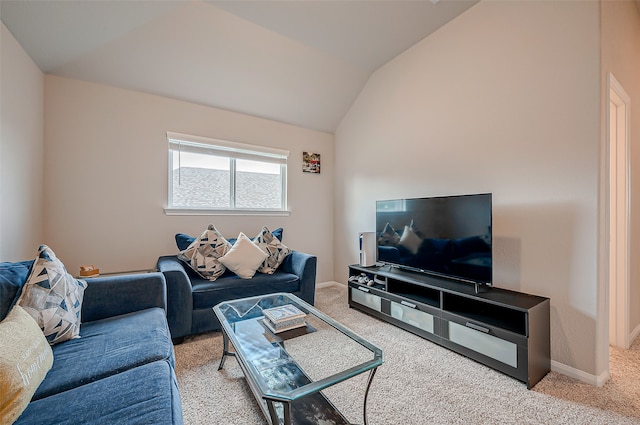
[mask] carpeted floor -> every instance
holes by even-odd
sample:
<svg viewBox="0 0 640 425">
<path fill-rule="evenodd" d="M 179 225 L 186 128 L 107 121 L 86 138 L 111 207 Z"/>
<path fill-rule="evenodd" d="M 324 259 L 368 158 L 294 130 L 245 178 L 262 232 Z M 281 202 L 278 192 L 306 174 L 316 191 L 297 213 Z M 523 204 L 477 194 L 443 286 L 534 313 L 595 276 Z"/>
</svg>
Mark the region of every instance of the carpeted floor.
<svg viewBox="0 0 640 425">
<path fill-rule="evenodd" d="M 525 384 L 389 324 L 347 307 L 346 286 L 336 284 L 318 288 L 315 306 L 383 349 L 385 362 L 378 370 L 369 395 L 368 418 L 370 425 L 420 424 L 578 424 L 640 424 L 640 339 L 628 350 L 611 349 L 611 380 L 601 389 L 552 372 L 531 390 L 527 390 Z M 186 425 L 205 424 L 261 425 L 267 423 L 251 393 L 235 359 L 229 357 L 222 372 L 217 370 L 222 350 L 222 338 L 219 331 L 194 337 L 175 347 L 177 366 L 176 370 L 181 394 Z M 362 423 L 362 405 L 366 381 L 366 373 L 330 388 L 324 392 L 352 423 Z"/>
</svg>

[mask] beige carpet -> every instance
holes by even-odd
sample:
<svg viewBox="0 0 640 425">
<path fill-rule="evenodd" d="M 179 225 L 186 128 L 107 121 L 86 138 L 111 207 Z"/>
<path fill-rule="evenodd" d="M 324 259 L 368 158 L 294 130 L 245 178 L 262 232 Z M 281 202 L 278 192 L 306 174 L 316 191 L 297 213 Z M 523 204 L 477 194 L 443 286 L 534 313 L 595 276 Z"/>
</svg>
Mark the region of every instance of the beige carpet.
<svg viewBox="0 0 640 425">
<path fill-rule="evenodd" d="M 377 371 L 369 396 L 368 415 L 369 425 L 424 424 L 640 424 L 640 341 L 636 341 L 630 350 L 611 349 L 611 379 L 603 388 L 597 388 L 552 372 L 530 391 L 522 383 L 405 331 L 347 307 L 346 287 L 337 284 L 318 289 L 316 299 L 317 307 L 383 349 L 385 362 Z M 185 424 L 212 424 L 261 425 L 267 423 L 249 390 L 235 358 L 228 358 L 223 371 L 217 371 L 222 348 L 222 338 L 219 331 L 187 339 L 183 344 L 176 346 L 177 374 L 181 393 Z M 330 388 L 324 392 L 353 423 L 362 423 L 362 404 L 367 376 L 360 376 Z"/>
</svg>

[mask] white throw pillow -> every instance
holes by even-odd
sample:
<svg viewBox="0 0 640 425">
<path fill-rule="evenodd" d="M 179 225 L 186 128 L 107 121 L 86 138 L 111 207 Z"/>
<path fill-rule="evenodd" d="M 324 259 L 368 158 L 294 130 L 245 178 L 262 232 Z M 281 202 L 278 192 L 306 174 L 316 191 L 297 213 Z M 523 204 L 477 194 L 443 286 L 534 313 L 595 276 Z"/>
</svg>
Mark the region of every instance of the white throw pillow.
<svg viewBox="0 0 640 425">
<path fill-rule="evenodd" d="M 241 232 L 232 248 L 223 256 L 219 258 L 219 262 L 240 277 L 246 279 L 252 278 L 257 270 L 268 255 L 251 241 L 245 234 Z"/>
</svg>

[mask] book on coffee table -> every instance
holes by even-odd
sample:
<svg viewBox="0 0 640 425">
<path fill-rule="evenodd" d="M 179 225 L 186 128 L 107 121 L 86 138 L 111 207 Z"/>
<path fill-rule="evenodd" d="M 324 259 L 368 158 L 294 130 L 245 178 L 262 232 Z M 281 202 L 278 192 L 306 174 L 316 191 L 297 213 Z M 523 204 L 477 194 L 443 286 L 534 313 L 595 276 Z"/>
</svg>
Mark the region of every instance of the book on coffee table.
<svg viewBox="0 0 640 425">
<path fill-rule="evenodd" d="M 264 324 L 275 333 L 277 333 L 296 328 L 301 327 L 306 325 L 305 319 L 306 314 L 293 305 L 289 304 L 288 305 L 262 310 L 265 317 Z"/>
<path fill-rule="evenodd" d="M 281 326 L 275 327 L 269 320 L 265 318 L 263 321 L 264 325 L 272 332 L 275 334 L 295 329 L 299 329 L 305 327 L 306 327 L 307 323 L 303 320 L 302 321 L 298 323 L 294 323 L 286 326 Z"/>
</svg>

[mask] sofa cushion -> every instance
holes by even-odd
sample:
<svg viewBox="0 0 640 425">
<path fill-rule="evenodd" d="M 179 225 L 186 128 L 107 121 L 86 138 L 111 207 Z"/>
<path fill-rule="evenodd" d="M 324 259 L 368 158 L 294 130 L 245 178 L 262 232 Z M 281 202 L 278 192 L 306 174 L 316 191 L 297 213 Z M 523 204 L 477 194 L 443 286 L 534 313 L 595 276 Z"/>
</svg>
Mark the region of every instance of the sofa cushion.
<svg viewBox="0 0 640 425">
<path fill-rule="evenodd" d="M 195 271 L 204 278 L 213 281 L 223 274 L 226 270 L 225 266 L 219 262 L 219 258 L 225 255 L 232 246 L 211 223 L 204 232 L 190 244 L 188 248 L 180 252 L 178 258 L 182 260 L 187 264 Z"/>
<path fill-rule="evenodd" d="M 20 306 L 16 305 L 0 324 L 0 424 L 13 423 L 27 406 L 36 390 L 53 364 L 53 356 L 51 348 L 34 319 Z"/>
<path fill-rule="evenodd" d="M 22 287 L 26 281 L 29 275 L 33 260 L 19 262 L 4 262 L 0 263 L 0 321 L 4 319 L 18 297 Z"/>
<path fill-rule="evenodd" d="M 291 253 L 291 249 L 284 245 L 279 238 L 277 238 L 265 225 L 254 240 L 255 244 L 267 254 L 267 257 L 258 269 L 259 272 L 269 274 L 273 274 L 278 267 L 279 267 L 286 257 Z"/>
<path fill-rule="evenodd" d="M 192 279 L 193 297 L 193 308 L 198 309 L 211 308 L 220 302 L 229 300 L 278 292 L 294 292 L 300 290 L 300 282 L 298 277 L 294 274 L 277 271 L 273 275 L 261 274 L 257 274 L 250 280 L 242 279 L 236 276 L 225 277 L 213 282 L 202 279 Z"/>
<path fill-rule="evenodd" d="M 166 361 L 156 361 L 127 371 L 45 398 L 31 402 L 14 425 L 39 424 L 73 425 L 80 424 L 86 425 L 121 424 L 167 424 L 178 425 L 183 423 L 180 399 L 175 374 Z"/>
<path fill-rule="evenodd" d="M 53 347 L 54 360 L 53 366 L 45 380 L 35 393 L 34 399 L 38 399 L 98 380 L 137 366 L 159 360 L 167 360 L 174 364 L 173 347 L 167 326 L 164 309 L 153 308 L 82 324 L 81 331 L 82 338 L 68 341 Z"/>
<path fill-rule="evenodd" d="M 245 234 L 241 232 L 233 246 L 225 255 L 219 258 L 219 261 L 238 276 L 244 279 L 249 279 L 253 277 L 258 268 L 269 255 L 261 249 L 248 238 Z"/>
<path fill-rule="evenodd" d="M 24 286 L 18 302 L 36 321 L 51 345 L 71 339 L 79 337 L 82 303 L 84 291 L 87 286 L 86 281 L 74 279 L 67 271 L 63 264 L 56 256 L 53 250 L 46 245 L 41 245 L 27 281 Z"/>
</svg>

